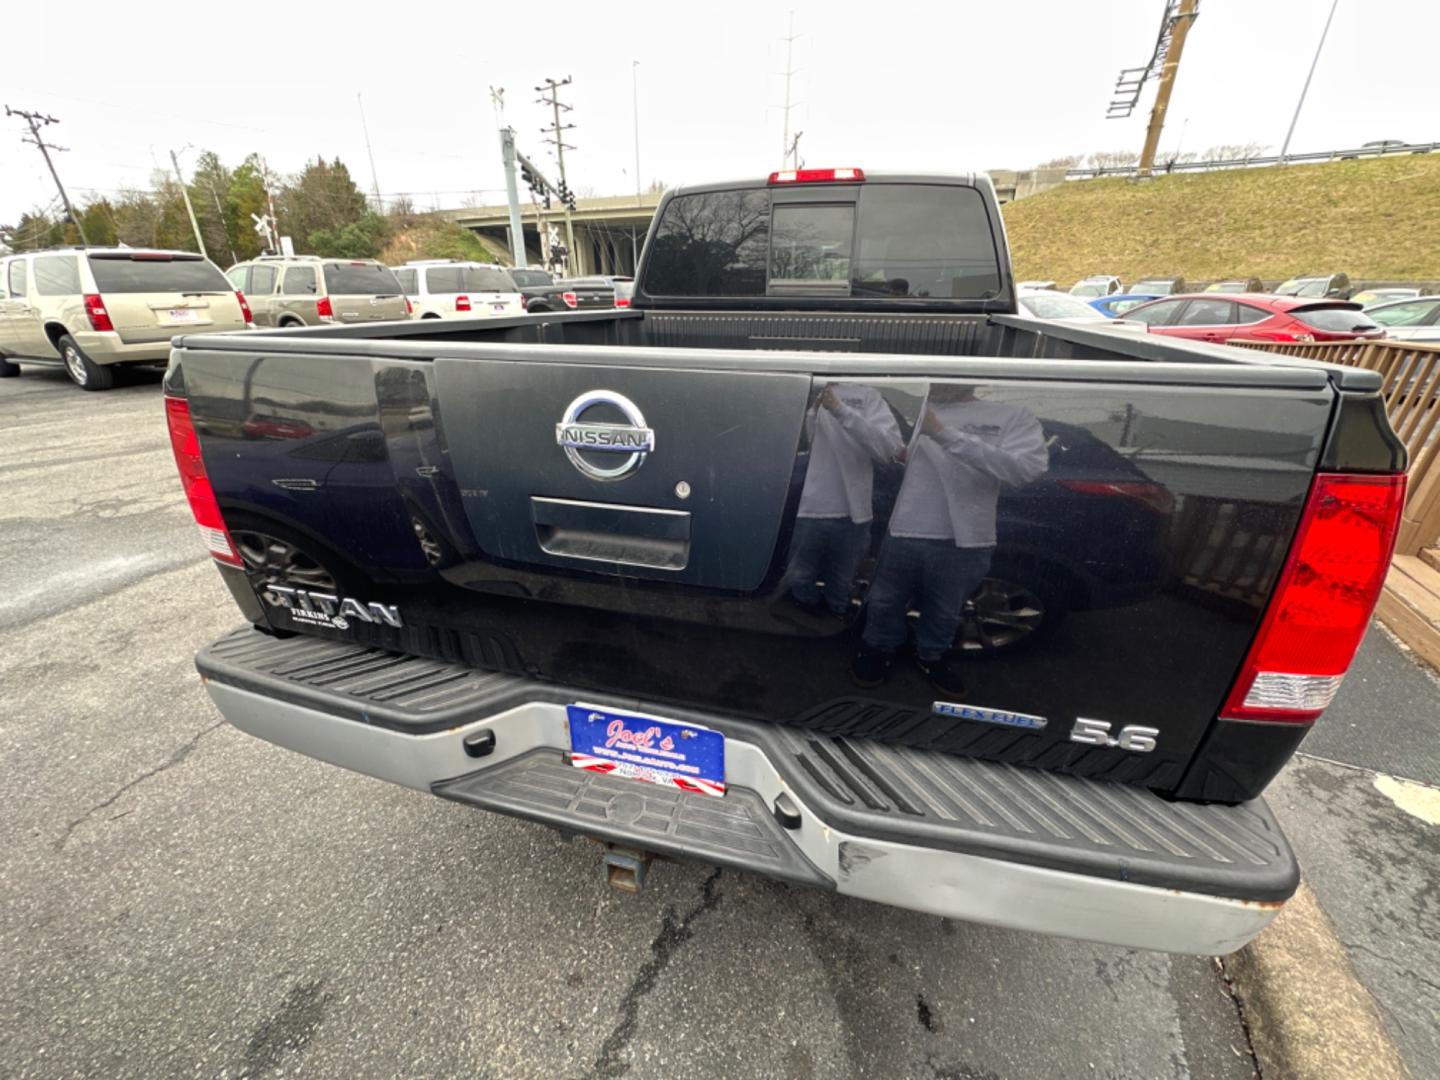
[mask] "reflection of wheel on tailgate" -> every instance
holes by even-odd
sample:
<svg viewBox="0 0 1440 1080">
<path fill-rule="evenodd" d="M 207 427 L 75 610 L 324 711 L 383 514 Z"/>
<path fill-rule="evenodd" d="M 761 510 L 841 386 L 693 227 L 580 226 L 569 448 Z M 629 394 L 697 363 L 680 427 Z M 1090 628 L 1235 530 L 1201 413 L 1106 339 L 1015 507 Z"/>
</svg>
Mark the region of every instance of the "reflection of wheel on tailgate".
<svg viewBox="0 0 1440 1080">
<path fill-rule="evenodd" d="M 1065 584 L 1044 571 L 1029 568 L 996 566 L 966 602 L 954 647 L 968 654 L 992 653 L 1020 648 L 1048 635 L 1062 622 L 1070 606 Z"/>
<path fill-rule="evenodd" d="M 114 371 L 110 367 L 99 365 L 89 358 L 70 335 L 61 335 L 57 344 L 68 375 L 76 385 L 87 391 L 97 391 L 111 389 L 114 384 Z"/>
<path fill-rule="evenodd" d="M 272 584 L 283 585 L 326 593 L 343 595 L 354 591 L 355 575 L 340 559 L 317 543 L 279 524 L 246 514 L 233 512 L 225 515 L 228 530 L 244 562 L 247 576 L 259 591 Z"/>
</svg>

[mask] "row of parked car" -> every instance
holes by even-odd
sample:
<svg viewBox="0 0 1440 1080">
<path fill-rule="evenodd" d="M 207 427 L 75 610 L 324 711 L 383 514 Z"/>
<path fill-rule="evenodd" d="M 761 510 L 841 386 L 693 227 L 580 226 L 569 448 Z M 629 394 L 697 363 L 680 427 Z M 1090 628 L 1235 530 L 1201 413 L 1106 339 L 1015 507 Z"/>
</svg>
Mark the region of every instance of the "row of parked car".
<svg viewBox="0 0 1440 1080">
<path fill-rule="evenodd" d="M 0 258 L 0 378 L 20 375 L 19 361 L 63 365 L 73 382 L 90 391 L 110 388 L 118 365 L 167 362 L 173 336 L 239 330 L 249 327 L 297 327 L 416 318 L 468 318 L 628 306 L 632 281 L 624 277 L 556 279 L 546 271 L 455 260 L 421 260 L 393 268 L 376 261 L 268 254 L 221 272 L 211 261 L 196 253 L 119 247 L 69 247 Z"/>
<path fill-rule="evenodd" d="M 1049 321 L 1087 323 L 1213 342 L 1241 339 L 1287 342 L 1366 340 L 1384 337 L 1416 341 L 1440 341 L 1440 296 L 1423 296 L 1418 289 L 1375 290 L 1365 301 L 1317 297 L 1308 293 L 1269 293 L 1213 286 L 1202 292 L 1161 295 L 1133 293 L 1091 298 L 1025 285 L 1018 294 L 1021 308 L 1031 316 Z"/>
</svg>

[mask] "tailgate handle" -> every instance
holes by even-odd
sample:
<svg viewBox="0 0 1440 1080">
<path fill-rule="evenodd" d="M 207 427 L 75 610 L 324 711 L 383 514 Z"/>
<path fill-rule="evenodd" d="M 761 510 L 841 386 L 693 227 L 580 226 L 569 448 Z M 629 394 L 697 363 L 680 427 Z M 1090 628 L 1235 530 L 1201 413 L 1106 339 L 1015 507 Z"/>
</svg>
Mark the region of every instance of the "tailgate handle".
<svg viewBox="0 0 1440 1080">
<path fill-rule="evenodd" d="M 531 511 L 539 547 L 548 554 L 566 558 L 675 571 L 683 570 L 687 565 L 690 545 L 691 513 L 683 511 L 531 496 Z"/>
</svg>

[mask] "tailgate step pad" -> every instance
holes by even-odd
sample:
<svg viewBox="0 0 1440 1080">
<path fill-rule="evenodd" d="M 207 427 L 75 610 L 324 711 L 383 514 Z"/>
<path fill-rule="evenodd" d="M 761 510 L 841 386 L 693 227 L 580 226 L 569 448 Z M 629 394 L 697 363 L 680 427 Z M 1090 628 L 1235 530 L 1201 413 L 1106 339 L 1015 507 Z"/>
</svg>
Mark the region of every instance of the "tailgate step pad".
<svg viewBox="0 0 1440 1080">
<path fill-rule="evenodd" d="M 1149 790 L 946 754 L 833 736 L 810 736 L 777 726 L 773 737 L 808 780 L 839 805 L 831 823 L 888 839 L 911 840 L 924 836 L 935 846 L 950 847 L 955 836 L 965 836 L 964 850 L 1054 866 L 1057 851 L 1068 852 L 1065 866 L 1119 879 L 1212 892 L 1232 882 L 1241 897 L 1280 900 L 1294 892 L 1293 855 L 1270 810 L 1261 799 L 1235 806 L 1170 801 Z"/>
<path fill-rule="evenodd" d="M 436 795 L 492 810 L 583 832 L 588 822 L 611 842 L 630 843 L 644 850 L 758 871 L 773 876 L 821 887 L 833 887 L 833 883 L 816 869 L 792 842 L 756 792 L 732 786 L 723 799 L 575 768 L 567 763 L 561 750 L 540 749 L 491 769 L 434 787 Z"/>
<path fill-rule="evenodd" d="M 936 752 L 812 732 L 569 688 L 562 685 L 307 635 L 282 640 L 245 626 L 199 653 L 196 666 L 207 679 L 367 725 L 415 735 L 454 731 L 526 704 L 564 705 L 579 700 L 606 707 L 651 713 L 720 730 L 729 739 L 757 747 L 783 784 L 827 826 L 851 836 L 958 852 L 1127 882 L 1260 902 L 1288 899 L 1298 883 L 1298 866 L 1274 816 L 1262 798 L 1235 806 L 1172 801 L 1140 788 Z M 733 777 L 723 800 L 570 767 L 563 747 L 546 746 L 457 777 L 437 777 L 433 790 L 445 797 L 670 854 L 759 869 L 790 880 L 827 884 L 756 792 Z"/>
</svg>

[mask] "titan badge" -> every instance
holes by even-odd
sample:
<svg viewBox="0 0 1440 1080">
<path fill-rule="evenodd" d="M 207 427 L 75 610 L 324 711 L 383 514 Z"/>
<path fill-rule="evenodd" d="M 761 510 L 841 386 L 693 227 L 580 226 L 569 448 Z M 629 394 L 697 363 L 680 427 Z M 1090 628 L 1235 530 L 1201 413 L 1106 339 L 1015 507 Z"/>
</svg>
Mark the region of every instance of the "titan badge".
<svg viewBox="0 0 1440 1080">
<path fill-rule="evenodd" d="M 625 396 L 609 390 L 592 390 L 578 396 L 566 409 L 556 428 L 556 441 L 576 468 L 583 474 L 595 480 L 608 481 L 623 479 L 638 470 L 655 447 L 655 435 L 636 405 Z M 622 414 L 629 423 L 585 423 L 582 418 L 585 412 L 598 405 L 610 405 Z M 618 464 L 602 467 L 585 458 L 581 451 L 626 455 Z"/>
<path fill-rule="evenodd" d="M 373 602 L 367 604 L 351 598 L 286 586 L 271 584 L 265 586 L 262 595 L 270 605 L 287 608 L 294 621 L 344 630 L 349 628 L 351 618 L 367 623 L 382 624 L 395 628 L 403 627 L 397 605 L 385 605 Z"/>
</svg>

